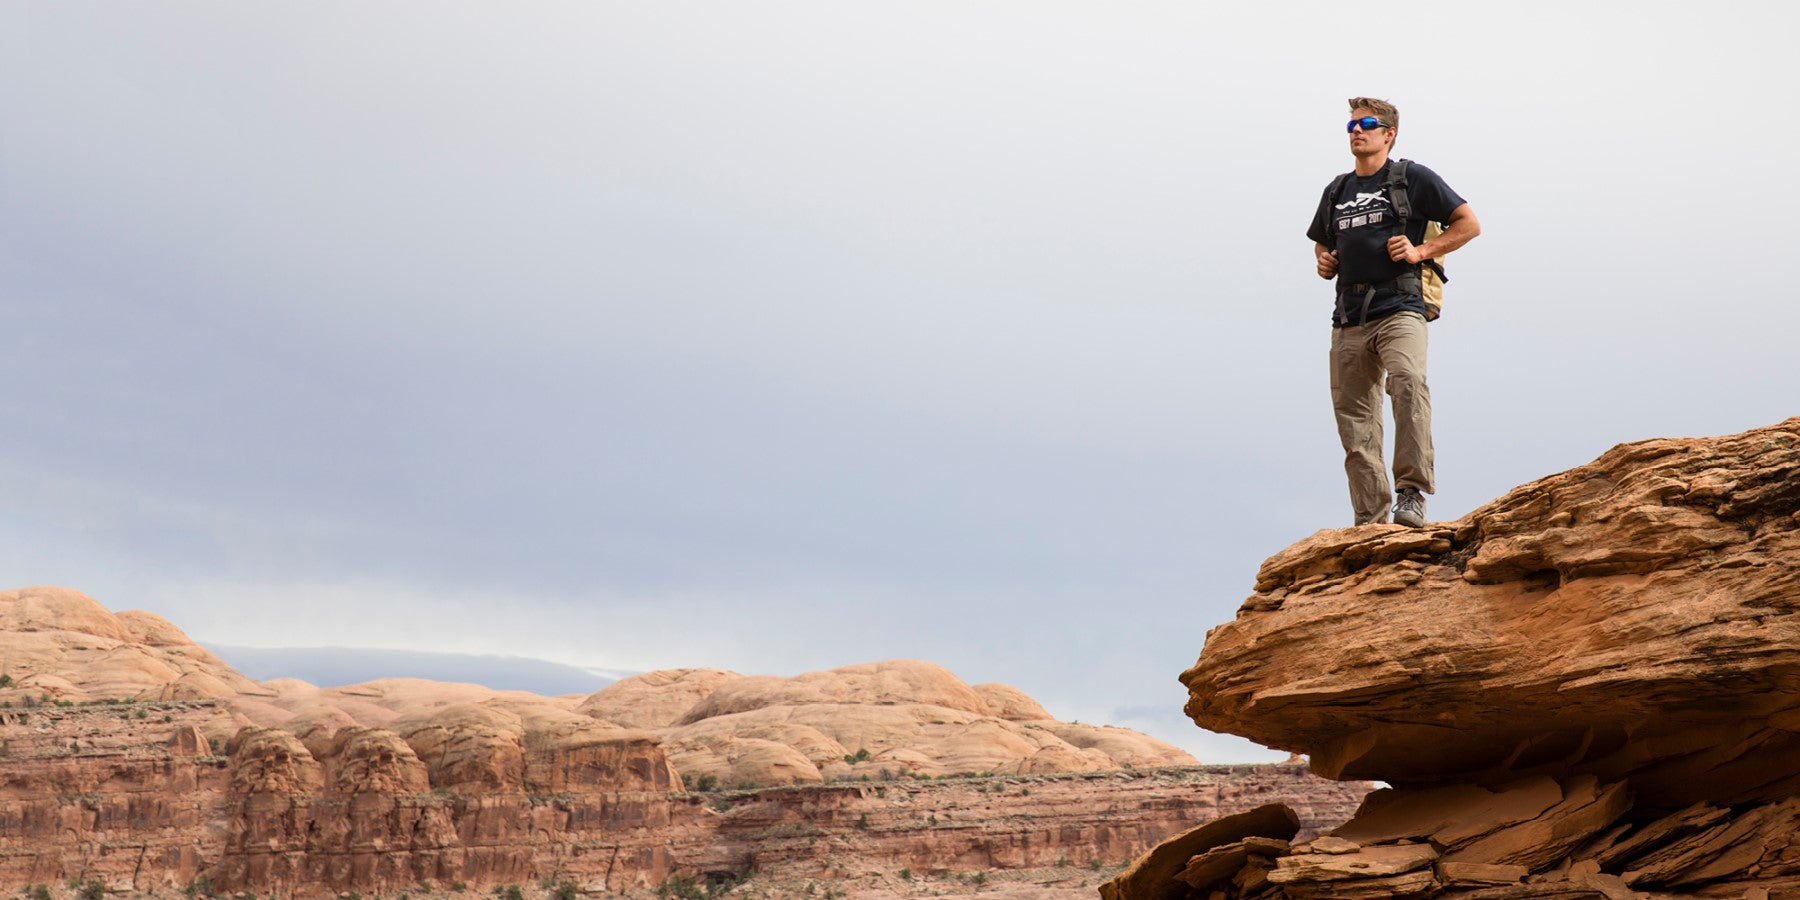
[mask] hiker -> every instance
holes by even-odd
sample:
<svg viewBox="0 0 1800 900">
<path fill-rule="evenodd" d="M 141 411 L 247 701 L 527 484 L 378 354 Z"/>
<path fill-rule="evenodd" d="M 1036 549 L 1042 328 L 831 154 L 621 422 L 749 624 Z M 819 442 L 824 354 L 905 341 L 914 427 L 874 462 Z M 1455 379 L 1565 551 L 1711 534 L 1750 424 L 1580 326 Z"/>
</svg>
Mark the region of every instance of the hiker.
<svg viewBox="0 0 1800 900">
<path fill-rule="evenodd" d="M 1470 206 L 1433 171 L 1407 160 L 1389 160 L 1400 123 L 1396 107 L 1384 100 L 1362 97 L 1349 99 L 1352 117 L 1347 126 L 1355 170 L 1332 180 L 1306 233 L 1314 243 L 1319 277 L 1337 280 L 1330 358 L 1330 387 L 1356 524 L 1387 523 L 1392 505 L 1393 522 L 1413 528 L 1425 525 L 1425 499 L 1435 488 L 1429 393 L 1426 380 L 1427 321 L 1437 317 L 1436 300 L 1443 273 L 1438 259 L 1479 235 L 1479 224 Z M 1384 381 L 1392 406 L 1396 434 L 1393 473 L 1399 496 L 1393 498 L 1383 460 L 1382 396 Z M 1442 232 L 1427 236 L 1427 223 L 1442 223 Z"/>
</svg>

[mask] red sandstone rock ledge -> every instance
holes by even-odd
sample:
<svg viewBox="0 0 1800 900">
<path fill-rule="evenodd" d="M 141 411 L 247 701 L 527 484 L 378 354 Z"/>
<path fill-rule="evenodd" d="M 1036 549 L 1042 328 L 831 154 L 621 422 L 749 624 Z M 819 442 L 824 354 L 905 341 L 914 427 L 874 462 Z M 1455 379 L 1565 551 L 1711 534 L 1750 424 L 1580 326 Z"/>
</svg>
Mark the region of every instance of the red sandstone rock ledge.
<svg viewBox="0 0 1800 900">
<path fill-rule="evenodd" d="M 1590 464 L 1525 485 L 1457 521 L 1416 529 L 1376 526 L 1320 532 L 1267 560 L 1236 620 L 1213 630 L 1196 665 L 1181 676 L 1190 693 L 1186 710 L 1200 725 L 1310 755 L 1320 775 L 1387 781 L 1349 822 L 1317 840 L 1296 839 L 1278 808 L 1193 830 L 1142 859 L 1102 893 L 1113 898 L 1170 897 L 1800 897 L 1800 584 L 1800 418 L 1718 438 L 1652 440 L 1618 446 Z"/>
</svg>

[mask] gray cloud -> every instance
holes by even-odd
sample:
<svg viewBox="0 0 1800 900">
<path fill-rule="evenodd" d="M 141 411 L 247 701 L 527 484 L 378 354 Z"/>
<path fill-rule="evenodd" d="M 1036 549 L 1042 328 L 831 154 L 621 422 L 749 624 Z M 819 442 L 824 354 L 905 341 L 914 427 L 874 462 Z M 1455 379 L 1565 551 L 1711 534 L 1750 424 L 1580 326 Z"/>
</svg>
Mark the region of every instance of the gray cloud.
<svg viewBox="0 0 1800 900">
<path fill-rule="evenodd" d="M 1451 307 L 1432 333 L 1440 486 L 1432 516 L 1452 518 L 1521 483 L 1640 437 L 1734 431 L 1787 417 L 1799 313 L 1784 279 L 1788 86 L 1800 73 L 1777 36 L 1794 33 L 1795 13 L 1775 5 L 1723 15 L 1599 7 L 1437 12 L 1442 61 L 1388 51 L 1325 4 L 1225 10 L 1166 3 L 1105 10 L 1084 4 L 540 4 L 524 10 L 468 4 L 159 4 L 153 9 L 21 2 L 0 14 L 0 381 L 7 385 L 9 434 L 0 450 L 0 563 L 16 582 L 65 582 L 116 608 L 148 606 L 206 637 L 259 647 L 294 642 L 526 655 L 616 669 L 698 664 L 780 675 L 897 655 L 933 659 L 972 681 L 1011 681 L 1070 719 L 1181 704 L 1177 675 L 1249 590 L 1257 563 L 1299 536 L 1349 520 L 1322 368 L 1328 303 L 1300 235 L 1323 183 L 1348 165 L 1337 123 L 1351 93 L 1388 94 L 1405 110 L 1400 152 L 1439 169 L 1478 209 L 1487 233 L 1452 259 Z M 1201 747 L 1176 721 L 1156 733 Z"/>
</svg>

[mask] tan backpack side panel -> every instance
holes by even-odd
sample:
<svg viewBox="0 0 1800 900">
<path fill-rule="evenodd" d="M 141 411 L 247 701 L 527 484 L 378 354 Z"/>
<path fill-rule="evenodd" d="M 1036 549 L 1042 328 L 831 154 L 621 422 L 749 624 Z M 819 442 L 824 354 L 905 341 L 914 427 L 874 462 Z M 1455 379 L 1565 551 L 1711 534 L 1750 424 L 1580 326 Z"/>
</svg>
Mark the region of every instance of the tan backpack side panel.
<svg viewBox="0 0 1800 900">
<path fill-rule="evenodd" d="M 1436 320 L 1441 314 L 1443 301 L 1444 283 L 1437 271 L 1427 265 L 1420 268 L 1422 294 L 1427 310 L 1427 321 Z M 1441 224 L 1431 220 L 1426 226 L 1424 240 L 1429 241 L 1442 234 L 1444 230 Z M 1434 259 L 1441 266 L 1445 257 L 1439 256 Z"/>
</svg>

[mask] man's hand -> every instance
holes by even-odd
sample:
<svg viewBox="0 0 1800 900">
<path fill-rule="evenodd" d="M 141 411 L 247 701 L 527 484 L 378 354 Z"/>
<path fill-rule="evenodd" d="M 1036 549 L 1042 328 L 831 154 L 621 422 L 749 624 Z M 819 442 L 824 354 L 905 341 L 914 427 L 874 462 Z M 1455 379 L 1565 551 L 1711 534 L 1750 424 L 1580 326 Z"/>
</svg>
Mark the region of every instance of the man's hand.
<svg viewBox="0 0 1800 900">
<path fill-rule="evenodd" d="M 1327 251 L 1321 246 L 1316 246 L 1315 251 L 1317 262 L 1317 270 L 1320 277 L 1327 280 L 1334 278 L 1337 272 L 1338 262 L 1336 251 Z"/>
<path fill-rule="evenodd" d="M 1396 235 L 1388 240 L 1387 247 L 1390 257 L 1394 261 L 1414 265 L 1420 264 L 1427 258 L 1420 248 L 1412 244 L 1409 238 L 1404 235 Z"/>
</svg>

